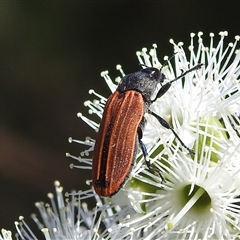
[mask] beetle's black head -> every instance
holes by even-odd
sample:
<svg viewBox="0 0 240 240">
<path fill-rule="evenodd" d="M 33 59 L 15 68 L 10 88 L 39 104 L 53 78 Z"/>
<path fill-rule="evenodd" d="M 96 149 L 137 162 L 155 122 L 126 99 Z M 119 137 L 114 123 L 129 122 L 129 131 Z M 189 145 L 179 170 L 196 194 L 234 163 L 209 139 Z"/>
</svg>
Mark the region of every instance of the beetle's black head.
<svg viewBox="0 0 240 240">
<path fill-rule="evenodd" d="M 147 67 L 137 72 L 129 74 L 123 77 L 117 89 L 118 91 L 123 92 L 131 90 L 134 90 L 139 92 L 142 94 L 146 101 L 151 101 L 151 98 L 155 90 L 156 90 L 157 84 L 163 82 L 165 78 L 165 76 L 159 69 L 152 67 Z"/>
<path fill-rule="evenodd" d="M 165 75 L 161 72 L 162 71 L 158 69 L 153 67 L 148 67 L 146 68 L 141 70 L 140 72 L 148 74 L 151 79 L 152 77 L 152 79 L 157 81 L 159 83 L 164 81 L 165 77 Z"/>
</svg>

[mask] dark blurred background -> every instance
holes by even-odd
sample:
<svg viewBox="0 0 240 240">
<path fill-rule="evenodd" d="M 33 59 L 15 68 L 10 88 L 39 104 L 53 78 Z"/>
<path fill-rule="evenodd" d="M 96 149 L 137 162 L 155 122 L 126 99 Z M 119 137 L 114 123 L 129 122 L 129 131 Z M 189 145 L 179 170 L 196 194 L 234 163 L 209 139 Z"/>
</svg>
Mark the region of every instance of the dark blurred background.
<svg viewBox="0 0 240 240">
<path fill-rule="evenodd" d="M 95 132 L 75 115 L 79 111 L 88 116 L 87 110 L 83 105 L 83 101 L 95 98 L 87 93 L 92 88 L 106 96 L 111 94 L 100 75 L 101 71 L 108 69 L 112 78 L 119 74 L 115 68 L 116 64 L 121 64 L 126 73 L 139 70 L 138 62 L 135 56 L 135 52 L 143 47 L 151 47 L 153 43 L 158 43 L 158 55 L 160 60 L 165 55 L 172 55 L 173 50 L 168 41 L 172 37 L 176 42 L 184 41 L 186 48 L 190 42 L 190 32 L 204 31 L 205 43 L 209 42 L 209 33 L 214 32 L 217 36 L 220 30 L 229 30 L 228 41 L 234 41 L 235 34 L 240 34 L 239 23 L 239 1 L 171 1 L 166 1 L 0 1 L 0 179 L 0 227 L 14 231 L 14 221 L 18 219 L 18 215 L 23 215 L 30 226 L 34 225 L 29 215 L 37 210 L 33 204 L 37 201 L 47 201 L 46 193 L 54 191 L 53 182 L 59 180 L 67 192 L 73 189 L 86 189 L 85 180 L 90 178 L 90 170 L 83 176 L 83 171 L 69 168 L 69 164 L 74 161 L 65 157 L 65 151 L 77 156 L 83 149 L 80 145 L 68 143 L 68 136 L 83 140 L 88 136 L 95 136 Z"/>
</svg>

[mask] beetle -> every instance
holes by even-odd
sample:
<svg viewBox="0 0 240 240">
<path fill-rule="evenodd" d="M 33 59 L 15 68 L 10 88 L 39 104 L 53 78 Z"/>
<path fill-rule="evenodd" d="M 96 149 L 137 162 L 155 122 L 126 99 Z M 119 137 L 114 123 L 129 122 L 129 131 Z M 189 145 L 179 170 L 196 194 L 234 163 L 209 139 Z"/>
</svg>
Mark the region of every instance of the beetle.
<svg viewBox="0 0 240 240">
<path fill-rule="evenodd" d="M 148 67 L 144 68 L 139 71 L 125 75 L 121 80 L 116 90 L 108 99 L 105 106 L 97 137 L 94 148 L 92 167 L 92 182 L 95 192 L 99 195 L 105 197 L 110 197 L 117 193 L 121 188 L 127 179 L 134 164 L 139 144 L 143 154 L 147 166 L 151 171 L 151 167 L 146 147 L 142 141 L 144 127 L 146 123 L 144 116 L 145 113 L 149 113 L 155 117 L 163 127 L 171 130 L 182 146 L 188 150 L 190 154 L 194 154 L 194 151 L 187 147 L 180 138 L 169 123 L 157 114 L 150 110 L 150 105 L 159 98 L 163 96 L 169 89 L 173 82 L 183 77 L 191 71 L 199 69 L 204 64 L 198 64 L 171 81 L 161 86 L 154 99 L 152 100 L 153 95 L 156 89 L 157 85 L 165 80 L 165 76 L 162 71 L 154 67 Z"/>
</svg>

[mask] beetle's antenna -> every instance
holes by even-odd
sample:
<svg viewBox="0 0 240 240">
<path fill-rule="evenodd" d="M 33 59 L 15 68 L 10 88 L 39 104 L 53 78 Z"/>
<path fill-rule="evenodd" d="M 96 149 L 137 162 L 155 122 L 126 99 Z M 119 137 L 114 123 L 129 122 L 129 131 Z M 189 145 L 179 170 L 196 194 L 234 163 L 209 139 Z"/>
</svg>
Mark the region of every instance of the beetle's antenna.
<svg viewBox="0 0 240 240">
<path fill-rule="evenodd" d="M 203 65 L 203 63 L 200 63 L 198 64 L 190 69 L 189 69 L 183 73 L 179 76 L 169 82 L 171 83 L 178 80 L 179 79 L 183 77 L 189 73 L 195 70 L 196 70 L 200 69 Z"/>
<path fill-rule="evenodd" d="M 161 67 L 159 71 L 161 72 L 162 68 L 168 64 L 168 62 L 172 60 L 178 52 L 177 52 L 175 53 L 171 56 L 171 57 L 166 60 L 165 61 Z M 143 66 L 147 68 L 148 68 L 150 67 L 145 64 L 141 64 L 141 63 L 138 65 Z"/>
<path fill-rule="evenodd" d="M 160 73 L 162 71 L 163 67 L 167 65 L 169 61 L 171 61 L 175 56 L 178 52 L 175 52 L 171 57 L 166 60 L 165 61 L 161 67 L 160 69 Z"/>
</svg>

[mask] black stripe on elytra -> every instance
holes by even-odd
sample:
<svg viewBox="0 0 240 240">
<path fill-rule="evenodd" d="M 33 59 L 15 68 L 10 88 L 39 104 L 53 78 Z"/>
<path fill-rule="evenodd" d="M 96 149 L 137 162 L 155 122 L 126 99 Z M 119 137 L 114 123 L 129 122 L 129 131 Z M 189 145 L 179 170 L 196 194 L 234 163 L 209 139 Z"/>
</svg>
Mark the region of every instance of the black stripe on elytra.
<svg viewBox="0 0 240 240">
<path fill-rule="evenodd" d="M 109 185 L 109 181 L 106 180 L 106 168 L 108 155 L 109 147 L 110 138 L 112 130 L 114 119 L 113 121 L 113 117 L 111 117 L 111 119 L 108 125 L 107 131 L 104 140 L 102 153 L 101 164 L 100 175 L 98 180 L 96 182 L 96 186 L 99 188 L 107 188 Z"/>
</svg>

